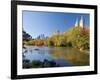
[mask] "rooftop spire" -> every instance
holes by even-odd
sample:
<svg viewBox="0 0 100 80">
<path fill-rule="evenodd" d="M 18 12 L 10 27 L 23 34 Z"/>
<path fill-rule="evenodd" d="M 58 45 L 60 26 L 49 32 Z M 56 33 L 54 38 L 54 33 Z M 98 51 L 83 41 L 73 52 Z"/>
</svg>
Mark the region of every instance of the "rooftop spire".
<svg viewBox="0 0 100 80">
<path fill-rule="evenodd" d="M 78 25 L 78 20 L 77 18 L 74 26 L 77 27 Z"/>
<path fill-rule="evenodd" d="M 79 26 L 83 28 L 84 26 L 83 19 L 82 15 L 79 23 Z"/>
</svg>

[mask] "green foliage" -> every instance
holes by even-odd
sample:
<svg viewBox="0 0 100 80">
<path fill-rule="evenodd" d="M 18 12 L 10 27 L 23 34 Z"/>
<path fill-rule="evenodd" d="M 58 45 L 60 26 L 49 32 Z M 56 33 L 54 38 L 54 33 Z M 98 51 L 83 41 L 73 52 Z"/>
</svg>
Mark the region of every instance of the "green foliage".
<svg viewBox="0 0 100 80">
<path fill-rule="evenodd" d="M 48 42 L 47 40 L 48 44 L 48 45 L 53 46 L 57 46 L 58 47 L 62 46 L 66 46 L 66 38 L 63 34 L 57 33 L 52 36 L 53 37 L 48 38 Z"/>
<path fill-rule="evenodd" d="M 71 43 L 73 47 L 78 48 L 82 50 L 87 49 L 89 49 L 89 29 L 87 28 L 84 29 L 80 27 L 74 27 L 68 30 L 68 31 L 64 33 L 67 37 L 67 42 L 69 43 L 70 41 L 70 45 Z"/>
<path fill-rule="evenodd" d="M 55 61 L 49 61 L 45 59 L 43 62 L 38 60 L 34 60 L 30 63 L 23 63 L 23 68 L 38 68 L 51 67 L 58 67 L 60 66 L 56 64 Z"/>
<path fill-rule="evenodd" d="M 22 33 L 23 31 L 23 40 L 27 41 L 33 38 L 32 37 L 32 36 L 25 31 L 23 29 Z"/>
<path fill-rule="evenodd" d="M 31 64 L 33 65 L 31 66 L 37 68 L 42 67 L 42 62 L 34 60 L 33 60 Z"/>
<path fill-rule="evenodd" d="M 50 38 L 48 38 L 47 42 L 48 46 L 54 46 L 54 41 L 52 37 Z"/>
<path fill-rule="evenodd" d="M 89 29 L 88 28 L 84 28 L 84 29 L 78 26 L 79 27 L 73 27 L 68 30 L 62 34 L 61 35 L 60 31 L 55 32 L 51 37 L 43 39 L 40 38 L 36 39 L 32 39 L 28 41 L 24 41 L 24 44 L 29 45 L 43 46 L 46 45 L 44 46 L 49 46 L 62 47 L 62 46 L 67 47 L 65 46 L 70 47 L 72 47 L 77 48 L 81 50 L 89 49 Z"/>
<path fill-rule="evenodd" d="M 23 63 L 23 68 L 31 68 L 32 66 L 32 65 L 28 63 L 29 64 Z"/>
</svg>

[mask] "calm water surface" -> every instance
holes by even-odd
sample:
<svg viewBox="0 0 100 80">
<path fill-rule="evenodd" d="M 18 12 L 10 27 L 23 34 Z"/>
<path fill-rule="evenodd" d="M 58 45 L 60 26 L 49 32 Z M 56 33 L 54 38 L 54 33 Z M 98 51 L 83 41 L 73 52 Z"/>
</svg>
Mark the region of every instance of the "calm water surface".
<svg viewBox="0 0 100 80">
<path fill-rule="evenodd" d="M 71 48 L 61 47 L 52 47 L 38 46 L 26 46 L 25 45 L 26 49 L 23 49 L 23 56 L 24 54 L 23 59 L 27 59 L 30 60 L 31 63 L 33 60 L 38 60 L 42 62 L 45 60 L 51 61 L 55 61 L 56 63 L 57 64 L 61 66 L 72 66 L 77 65 L 75 66 L 84 65 L 82 66 L 86 65 L 89 65 L 89 54 L 82 52 L 79 51 L 79 50 Z"/>
</svg>

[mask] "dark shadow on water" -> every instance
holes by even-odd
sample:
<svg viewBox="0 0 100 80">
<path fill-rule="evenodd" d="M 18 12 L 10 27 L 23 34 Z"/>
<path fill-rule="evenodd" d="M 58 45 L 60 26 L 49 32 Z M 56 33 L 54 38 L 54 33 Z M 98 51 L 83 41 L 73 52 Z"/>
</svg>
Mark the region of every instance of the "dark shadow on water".
<svg viewBox="0 0 100 80">
<path fill-rule="evenodd" d="M 33 60 L 31 63 L 29 60 L 24 60 L 23 64 L 23 68 L 42 68 L 55 67 L 64 67 L 67 66 L 65 67 L 69 66 L 73 66 L 71 65 L 65 61 L 61 59 L 62 60 L 58 59 L 60 60 L 54 60 L 56 61 L 52 60 L 50 61 L 46 59 L 44 59 L 44 61 L 37 60 Z"/>
</svg>

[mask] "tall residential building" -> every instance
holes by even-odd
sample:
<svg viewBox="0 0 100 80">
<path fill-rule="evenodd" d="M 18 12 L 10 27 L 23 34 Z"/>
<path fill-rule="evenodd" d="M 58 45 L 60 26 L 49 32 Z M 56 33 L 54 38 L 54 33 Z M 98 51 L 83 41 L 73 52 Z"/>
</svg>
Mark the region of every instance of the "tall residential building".
<svg viewBox="0 0 100 80">
<path fill-rule="evenodd" d="M 84 28 L 84 20 L 82 16 L 81 17 L 80 21 L 78 21 L 78 18 L 76 21 L 74 26 L 76 27 L 80 27 Z"/>
<path fill-rule="evenodd" d="M 79 22 L 79 26 L 83 28 L 84 26 L 84 21 L 82 15 L 81 18 Z"/>
<path fill-rule="evenodd" d="M 78 18 L 75 23 L 75 27 L 77 27 L 79 25 L 78 20 Z"/>
</svg>

